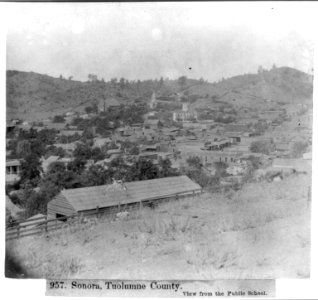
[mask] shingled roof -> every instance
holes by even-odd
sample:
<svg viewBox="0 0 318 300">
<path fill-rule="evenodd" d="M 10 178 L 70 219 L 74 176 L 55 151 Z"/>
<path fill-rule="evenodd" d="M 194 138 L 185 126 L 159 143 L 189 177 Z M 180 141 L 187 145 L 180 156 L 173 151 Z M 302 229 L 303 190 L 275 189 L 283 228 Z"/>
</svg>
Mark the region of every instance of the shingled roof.
<svg viewBox="0 0 318 300">
<path fill-rule="evenodd" d="M 122 185 L 107 185 L 90 187 L 64 190 L 57 196 L 70 204 L 75 211 L 82 211 L 94 209 L 98 207 L 102 208 L 143 201 L 167 198 L 177 194 L 196 192 L 201 191 L 201 187 L 186 176 L 178 176 L 176 177 L 171 177 L 156 179 L 142 181 L 128 182 Z"/>
</svg>

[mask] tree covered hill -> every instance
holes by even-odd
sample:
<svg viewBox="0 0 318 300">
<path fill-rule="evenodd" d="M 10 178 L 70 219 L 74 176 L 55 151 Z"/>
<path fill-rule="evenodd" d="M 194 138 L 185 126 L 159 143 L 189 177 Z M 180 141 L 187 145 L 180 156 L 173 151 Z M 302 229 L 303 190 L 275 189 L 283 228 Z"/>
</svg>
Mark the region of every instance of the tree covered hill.
<svg viewBox="0 0 318 300">
<path fill-rule="evenodd" d="M 102 79 L 98 79 L 96 75 L 88 75 L 89 81 L 83 82 L 62 78 L 57 78 L 32 72 L 7 71 L 7 119 L 18 118 L 26 120 L 40 120 L 70 111 L 84 111 L 85 107 L 92 105 L 95 101 L 106 100 L 115 98 L 121 103 L 145 102 L 149 100 L 154 90 L 158 97 L 166 98 L 175 93 L 181 93 L 184 100 L 193 99 L 193 107 L 213 107 L 215 101 L 229 102 L 238 106 L 260 107 L 267 102 L 295 105 L 312 99 L 313 83 L 313 77 L 298 70 L 286 67 L 274 68 L 268 71 L 260 69 L 257 74 L 247 74 L 220 80 L 219 82 L 210 83 L 202 79 L 198 80 L 190 79 L 183 76 L 176 80 L 164 79 L 129 81 L 123 78 L 119 79 L 114 78 L 107 82 Z"/>
</svg>

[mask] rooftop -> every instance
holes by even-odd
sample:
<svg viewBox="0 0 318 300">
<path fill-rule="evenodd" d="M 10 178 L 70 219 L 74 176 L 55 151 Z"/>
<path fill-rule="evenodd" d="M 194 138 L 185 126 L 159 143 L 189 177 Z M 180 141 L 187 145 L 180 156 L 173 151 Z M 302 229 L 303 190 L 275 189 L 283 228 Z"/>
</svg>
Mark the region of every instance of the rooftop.
<svg viewBox="0 0 318 300">
<path fill-rule="evenodd" d="M 20 166 L 21 165 L 21 161 L 19 160 L 8 160 L 10 161 L 6 161 L 6 167 L 13 166 Z"/>
<path fill-rule="evenodd" d="M 98 207 L 100 208 L 113 206 L 121 204 L 136 203 L 136 202 L 166 198 L 177 194 L 195 191 L 201 191 L 201 187 L 186 176 L 178 176 L 176 177 L 171 177 L 156 179 L 124 183 L 123 186 L 119 184 L 115 185 L 107 185 L 90 187 L 74 189 L 64 190 L 61 192 L 61 196 L 65 198 L 76 211 L 82 211 L 94 209 Z"/>
</svg>

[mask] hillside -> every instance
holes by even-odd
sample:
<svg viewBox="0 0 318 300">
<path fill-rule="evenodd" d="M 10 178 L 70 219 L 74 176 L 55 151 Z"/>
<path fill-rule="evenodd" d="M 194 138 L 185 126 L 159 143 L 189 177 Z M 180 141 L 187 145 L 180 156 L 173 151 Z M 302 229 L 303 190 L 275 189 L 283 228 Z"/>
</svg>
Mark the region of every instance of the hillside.
<svg viewBox="0 0 318 300">
<path fill-rule="evenodd" d="M 209 97 L 212 95 L 215 101 L 221 101 L 231 103 L 235 106 L 245 106 L 259 108 L 266 107 L 270 105 L 274 106 L 278 104 L 283 104 L 296 105 L 299 103 L 311 103 L 313 90 L 313 77 L 300 71 L 291 68 L 283 67 L 261 72 L 257 74 L 250 74 L 237 76 L 223 80 L 217 83 L 208 83 L 201 86 L 196 86 L 190 89 L 190 93 L 202 95 L 203 98 L 194 105 L 197 107 L 201 107 L 214 105 Z M 209 98 L 205 98 L 206 94 L 208 94 Z"/>
<path fill-rule="evenodd" d="M 308 278 L 310 274 L 310 203 L 308 199 L 308 189 L 311 184 L 311 176 L 307 174 L 294 174 L 280 182 L 268 182 L 250 183 L 244 186 L 242 190 L 235 192 L 205 194 L 178 201 L 165 203 L 152 210 L 146 208 L 133 212 L 125 219 L 116 220 L 112 218 L 94 220 L 93 224 L 89 223 L 70 226 L 66 225 L 64 229 L 52 233 L 48 236 L 35 236 L 8 242 L 7 248 L 13 258 L 24 270 L 28 277 L 70 278 L 147 279 L 180 279 L 195 280 L 265 278 Z"/>
<path fill-rule="evenodd" d="M 189 79 L 181 86 L 177 80 L 165 80 L 161 82 L 157 80 L 137 81 L 119 83 L 105 82 L 100 80 L 96 82 L 82 82 L 52 77 L 31 72 L 7 71 L 7 118 L 20 118 L 26 120 L 39 120 L 70 111 L 83 111 L 86 106 L 102 99 L 116 98 L 121 104 L 130 103 L 137 99 L 146 102 L 154 91 L 159 95 L 167 95 L 177 92 L 181 92 L 189 97 L 195 95 L 197 100 L 192 107 L 212 107 L 215 101 L 229 102 L 238 107 L 247 106 L 252 107 L 265 108 L 270 104 L 284 103 L 294 105 L 307 101 L 311 102 L 313 89 L 312 76 L 294 69 L 283 67 L 257 73 L 237 76 L 214 83 L 210 83 L 197 80 Z"/>
<path fill-rule="evenodd" d="M 97 100 L 103 97 L 107 97 L 107 90 L 105 84 L 94 84 L 87 82 L 81 82 L 70 80 L 55 78 L 45 75 L 38 74 L 31 72 L 7 71 L 7 114 L 8 118 L 20 118 L 26 120 L 43 119 L 72 110 L 73 111 L 83 111 L 86 106 L 90 105 L 95 99 Z"/>
</svg>

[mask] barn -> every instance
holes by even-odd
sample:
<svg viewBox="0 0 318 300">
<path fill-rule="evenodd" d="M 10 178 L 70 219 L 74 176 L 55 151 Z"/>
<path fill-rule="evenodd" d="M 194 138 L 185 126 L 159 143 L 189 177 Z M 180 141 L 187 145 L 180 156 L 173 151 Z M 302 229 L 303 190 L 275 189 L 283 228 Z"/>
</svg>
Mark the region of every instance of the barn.
<svg viewBox="0 0 318 300">
<path fill-rule="evenodd" d="M 47 204 L 47 214 L 50 219 L 55 218 L 64 217 L 79 213 L 90 213 L 96 211 L 105 211 L 111 213 L 115 213 L 124 210 L 128 210 L 134 207 L 144 205 L 152 205 L 161 201 L 165 201 L 192 195 L 197 194 L 202 192 L 202 188 L 186 176 L 176 176 L 149 180 L 129 182 L 122 184 L 117 184 L 71 189 L 63 190 Z"/>
</svg>

